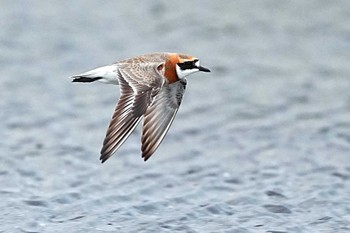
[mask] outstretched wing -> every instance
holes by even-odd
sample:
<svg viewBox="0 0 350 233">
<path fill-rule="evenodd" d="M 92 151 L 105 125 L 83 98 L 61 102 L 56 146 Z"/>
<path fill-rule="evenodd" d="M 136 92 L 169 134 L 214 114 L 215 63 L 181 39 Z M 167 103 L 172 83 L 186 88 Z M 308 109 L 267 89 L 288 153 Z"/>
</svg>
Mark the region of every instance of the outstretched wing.
<svg viewBox="0 0 350 233">
<path fill-rule="evenodd" d="M 142 131 L 142 156 L 145 161 L 151 156 L 158 147 L 162 141 L 170 127 L 175 117 L 181 103 L 183 95 L 185 90 L 186 84 L 186 80 L 184 79 L 177 82 L 170 84 L 165 83 L 162 88 L 157 95 L 151 105 L 147 110 L 144 116 L 143 126 Z"/>
<path fill-rule="evenodd" d="M 115 153 L 136 127 L 142 116 L 153 101 L 154 97 L 159 91 L 163 84 L 164 79 L 158 71 L 157 67 L 162 64 L 156 64 L 140 67 L 123 67 L 118 70 L 119 74 L 118 76 L 121 94 L 108 128 L 101 152 L 100 160 L 103 162 L 107 160 L 114 152 Z"/>
</svg>

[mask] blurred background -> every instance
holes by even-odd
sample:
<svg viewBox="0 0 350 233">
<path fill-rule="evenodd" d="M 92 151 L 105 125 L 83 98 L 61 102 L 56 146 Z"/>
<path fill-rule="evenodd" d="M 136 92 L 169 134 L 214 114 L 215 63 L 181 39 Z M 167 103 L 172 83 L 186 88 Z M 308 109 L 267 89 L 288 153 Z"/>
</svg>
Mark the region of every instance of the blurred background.
<svg viewBox="0 0 350 233">
<path fill-rule="evenodd" d="M 1 1 L 0 14 L 0 150 L 0 232 L 262 232 L 350 232 L 350 214 L 349 183 L 350 175 L 350 79 L 350 2 L 344 1 L 309 0 L 285 1 L 272 0 L 262 1 L 91 1 L 12 1 Z M 212 73 L 190 75 L 182 105 L 168 134 L 156 153 L 145 164 L 140 155 L 140 127 L 135 131 L 117 153 L 103 165 L 99 161 L 99 153 L 108 123 L 119 96 L 119 87 L 110 85 L 71 83 L 70 76 L 123 59 L 150 52 L 179 52 L 199 57 L 203 66 L 210 68 Z"/>
</svg>

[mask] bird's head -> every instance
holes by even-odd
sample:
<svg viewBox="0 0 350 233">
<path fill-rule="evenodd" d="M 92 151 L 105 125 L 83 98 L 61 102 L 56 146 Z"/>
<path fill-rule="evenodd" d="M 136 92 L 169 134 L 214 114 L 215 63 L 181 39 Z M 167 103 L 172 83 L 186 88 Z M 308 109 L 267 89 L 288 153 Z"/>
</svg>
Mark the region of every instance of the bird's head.
<svg viewBox="0 0 350 233">
<path fill-rule="evenodd" d="M 207 68 L 200 66 L 200 62 L 198 58 L 193 57 L 189 57 L 187 58 L 179 59 L 179 61 L 176 65 L 176 70 L 177 76 L 181 79 L 189 75 L 200 71 L 205 72 L 209 72 L 211 71 Z"/>
</svg>

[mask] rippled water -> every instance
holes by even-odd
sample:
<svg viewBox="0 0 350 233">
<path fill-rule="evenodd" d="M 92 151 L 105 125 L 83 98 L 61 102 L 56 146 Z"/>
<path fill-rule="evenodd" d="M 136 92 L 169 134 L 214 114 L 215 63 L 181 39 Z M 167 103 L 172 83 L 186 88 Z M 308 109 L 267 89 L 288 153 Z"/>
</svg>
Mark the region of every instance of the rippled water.
<svg viewBox="0 0 350 233">
<path fill-rule="evenodd" d="M 350 65 L 350 5 L 348 1 L 276 1 L 243 1 L 129 1 L 113 3 L 109 1 L 3 1 L 0 10 L 0 65 L 1 69 L 0 88 L 0 149 L 0 232 L 243 232 L 350 232 L 350 214 L 350 154 Z M 101 165 L 97 159 L 108 122 L 119 94 L 118 87 L 99 84 L 72 84 L 68 76 L 130 56 L 157 51 L 171 51 L 187 53 L 201 58 L 203 66 L 210 67 L 213 73 L 190 76 L 184 100 L 173 125 L 160 148 L 145 164 L 140 156 L 140 128 L 133 134 L 114 157 Z"/>
</svg>

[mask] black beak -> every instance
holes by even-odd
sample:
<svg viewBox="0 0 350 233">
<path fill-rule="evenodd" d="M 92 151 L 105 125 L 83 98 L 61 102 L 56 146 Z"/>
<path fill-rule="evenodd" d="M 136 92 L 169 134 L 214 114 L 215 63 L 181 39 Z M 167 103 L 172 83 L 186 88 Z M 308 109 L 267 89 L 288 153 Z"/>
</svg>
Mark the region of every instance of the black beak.
<svg viewBox="0 0 350 233">
<path fill-rule="evenodd" d="M 207 72 L 211 72 L 209 69 L 201 66 L 198 67 L 199 71 Z"/>
</svg>

